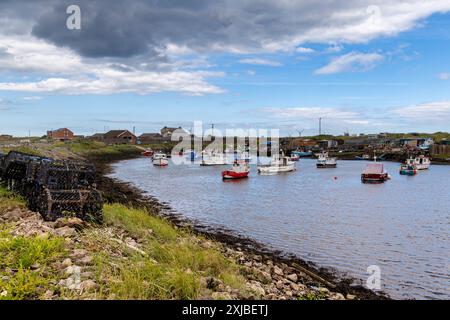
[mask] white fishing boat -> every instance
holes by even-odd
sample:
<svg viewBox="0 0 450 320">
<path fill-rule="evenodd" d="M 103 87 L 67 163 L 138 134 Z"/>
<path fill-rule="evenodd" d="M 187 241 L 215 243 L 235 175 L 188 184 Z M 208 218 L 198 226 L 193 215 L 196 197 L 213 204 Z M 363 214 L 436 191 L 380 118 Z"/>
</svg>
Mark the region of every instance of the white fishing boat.
<svg viewBox="0 0 450 320">
<path fill-rule="evenodd" d="M 167 158 L 166 154 L 162 153 L 155 153 L 153 156 L 152 161 L 153 165 L 158 166 L 166 166 L 169 164 L 169 160 Z"/>
<path fill-rule="evenodd" d="M 337 161 L 335 157 L 329 157 L 327 152 L 323 152 L 318 155 L 317 164 L 317 168 L 336 168 L 337 165 Z"/>
<path fill-rule="evenodd" d="M 410 158 L 406 160 L 406 164 L 409 165 L 416 166 L 417 170 L 422 170 L 429 169 L 431 162 L 429 158 L 423 155 L 421 155 L 414 157 L 410 157 Z"/>
<path fill-rule="evenodd" d="M 221 153 L 208 153 L 204 151 L 202 153 L 202 160 L 200 164 L 202 166 L 204 166 L 225 165 L 227 162 L 227 158 L 225 154 Z"/>
<path fill-rule="evenodd" d="M 290 159 L 290 157 L 286 157 L 284 156 L 280 158 L 278 157 L 274 157 L 270 163 L 271 164 L 265 165 L 259 165 L 257 169 L 259 173 L 264 174 L 274 174 L 283 172 L 287 172 L 294 171 L 295 169 L 295 162 Z"/>
</svg>

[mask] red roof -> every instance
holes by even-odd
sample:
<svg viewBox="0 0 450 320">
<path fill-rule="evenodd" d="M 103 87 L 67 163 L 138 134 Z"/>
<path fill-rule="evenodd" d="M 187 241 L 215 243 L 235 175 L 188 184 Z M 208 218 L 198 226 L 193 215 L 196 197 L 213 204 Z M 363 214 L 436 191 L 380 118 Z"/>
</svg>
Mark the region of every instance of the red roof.
<svg viewBox="0 0 450 320">
<path fill-rule="evenodd" d="M 380 174 L 384 173 L 384 167 L 382 163 L 372 163 L 367 165 L 363 173 L 366 174 Z"/>
</svg>

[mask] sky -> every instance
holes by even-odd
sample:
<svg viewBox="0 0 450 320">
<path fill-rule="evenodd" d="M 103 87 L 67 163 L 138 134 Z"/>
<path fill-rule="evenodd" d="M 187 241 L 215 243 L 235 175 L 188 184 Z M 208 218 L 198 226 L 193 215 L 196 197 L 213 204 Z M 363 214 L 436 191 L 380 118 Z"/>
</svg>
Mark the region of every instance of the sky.
<svg viewBox="0 0 450 320">
<path fill-rule="evenodd" d="M 46 0 L 40 1 L 0 0 L 0 134 L 41 136 L 49 130 L 67 126 L 77 134 L 87 135 L 114 129 L 135 129 L 136 133 L 155 132 L 164 126 L 181 126 L 189 130 L 195 121 L 202 121 L 205 128 L 214 123 L 217 129 L 236 128 L 279 129 L 282 135 L 313 135 L 318 133 L 318 119 L 322 117 L 322 133 L 430 132 L 450 131 L 450 0 L 349 0 L 345 1 L 325 0 L 216 0 L 140 0 L 130 1 L 100 0 L 66 1 Z M 71 4 L 80 7 L 80 29 L 67 29 L 67 19 L 73 16 L 65 11 Z"/>
</svg>

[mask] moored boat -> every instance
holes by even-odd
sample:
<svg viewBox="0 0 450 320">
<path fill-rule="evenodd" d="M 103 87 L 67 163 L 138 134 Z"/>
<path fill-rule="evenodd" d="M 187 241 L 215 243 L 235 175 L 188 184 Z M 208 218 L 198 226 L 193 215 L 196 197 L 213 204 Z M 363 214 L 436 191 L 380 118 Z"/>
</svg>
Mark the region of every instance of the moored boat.
<svg viewBox="0 0 450 320">
<path fill-rule="evenodd" d="M 369 160 L 371 159 L 369 155 L 368 154 L 364 154 L 361 156 L 355 156 L 355 160 Z"/>
<path fill-rule="evenodd" d="M 376 162 L 368 164 L 361 175 L 361 181 L 364 183 L 380 183 L 384 182 L 389 179 L 389 175 L 388 174 L 384 169 L 384 167 L 382 163 L 377 163 Z"/>
<path fill-rule="evenodd" d="M 209 155 L 204 152 L 202 154 L 202 160 L 200 164 L 202 166 L 208 166 L 221 165 L 225 165 L 227 160 L 225 155 L 224 154 L 216 153 L 209 154 Z"/>
<path fill-rule="evenodd" d="M 416 158 L 411 157 L 406 160 L 406 164 L 416 166 L 417 170 L 422 170 L 429 169 L 429 167 L 431 163 L 430 158 L 423 155 L 419 155 L 419 156 L 414 157 Z"/>
<path fill-rule="evenodd" d="M 276 157 L 273 159 L 269 165 L 262 165 L 258 166 L 258 172 L 264 174 L 274 174 L 283 172 L 287 172 L 294 171 L 295 169 L 295 162 L 291 161 L 290 157 L 286 157 L 284 156 L 280 158 Z"/>
<path fill-rule="evenodd" d="M 417 167 L 414 165 L 407 164 L 403 164 L 400 169 L 399 172 L 401 175 L 409 175 L 411 176 L 416 174 L 417 172 Z"/>
<path fill-rule="evenodd" d="M 151 149 L 146 149 L 146 150 L 142 152 L 142 155 L 146 157 L 152 157 L 154 153 L 155 152 Z"/>
<path fill-rule="evenodd" d="M 337 164 L 337 161 L 335 157 L 330 157 L 329 158 L 328 153 L 324 152 L 320 154 L 319 155 L 317 161 L 317 165 L 316 163 L 317 168 L 336 168 Z"/>
<path fill-rule="evenodd" d="M 290 158 L 291 161 L 298 161 L 300 160 L 300 156 L 299 156 L 296 154 L 292 154 Z"/>
<path fill-rule="evenodd" d="M 249 164 L 244 161 L 235 161 L 231 169 L 229 170 L 222 171 L 222 178 L 225 179 L 238 179 L 247 178 L 249 174 L 250 170 Z"/>
<path fill-rule="evenodd" d="M 169 162 L 166 155 L 162 153 L 157 153 L 153 155 L 153 157 L 152 161 L 153 165 L 158 166 L 166 166 L 170 163 Z"/>
<path fill-rule="evenodd" d="M 300 157 L 309 157 L 313 155 L 313 152 L 312 151 L 300 150 L 296 150 L 291 152 L 291 155 L 296 155 Z"/>
</svg>

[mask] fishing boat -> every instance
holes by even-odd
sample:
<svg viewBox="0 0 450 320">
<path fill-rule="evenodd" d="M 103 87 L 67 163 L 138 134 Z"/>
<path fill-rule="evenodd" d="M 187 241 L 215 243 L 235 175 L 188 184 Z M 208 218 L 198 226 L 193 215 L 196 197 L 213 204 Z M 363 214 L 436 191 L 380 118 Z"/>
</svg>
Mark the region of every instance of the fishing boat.
<svg viewBox="0 0 450 320">
<path fill-rule="evenodd" d="M 291 152 L 291 155 L 298 155 L 300 157 L 309 157 L 313 155 L 313 152 L 312 151 L 300 150 L 296 150 Z"/>
<path fill-rule="evenodd" d="M 406 160 L 406 164 L 411 165 L 413 165 L 417 167 L 417 170 L 422 170 L 429 169 L 431 162 L 429 158 L 423 155 L 419 155 L 414 158 L 412 157 Z"/>
<path fill-rule="evenodd" d="M 293 161 L 299 161 L 300 160 L 300 156 L 299 156 L 295 154 L 296 155 L 291 154 L 290 160 Z"/>
<path fill-rule="evenodd" d="M 158 166 L 166 166 L 170 163 L 169 162 L 167 158 L 166 154 L 161 153 L 157 153 L 153 155 L 152 161 L 153 165 Z"/>
<path fill-rule="evenodd" d="M 200 164 L 202 166 L 208 166 L 221 165 L 225 165 L 226 163 L 226 157 L 224 154 L 218 153 L 210 153 L 202 152 L 202 160 Z"/>
<path fill-rule="evenodd" d="M 316 166 L 318 167 L 316 168 L 336 168 L 337 164 L 337 161 L 335 157 L 329 157 L 327 152 L 322 152 L 318 157 Z"/>
<path fill-rule="evenodd" d="M 146 149 L 146 150 L 142 152 L 142 155 L 146 157 L 152 157 L 154 153 L 154 151 L 150 149 Z"/>
<path fill-rule="evenodd" d="M 250 171 L 250 169 L 249 164 L 244 161 L 235 161 L 233 164 L 232 168 L 229 170 L 222 171 L 222 178 L 225 179 L 238 179 L 247 178 Z"/>
<path fill-rule="evenodd" d="M 355 156 L 355 160 L 369 160 L 371 159 L 370 155 L 366 154 L 361 155 L 363 156 Z"/>
<path fill-rule="evenodd" d="M 294 171 L 295 169 L 295 162 L 291 161 L 290 157 L 286 157 L 284 156 L 280 158 L 278 157 L 274 157 L 269 165 L 262 165 L 258 166 L 258 172 L 262 174 L 274 174 L 283 172 L 287 172 Z"/>
<path fill-rule="evenodd" d="M 364 183 L 382 183 L 389 179 L 389 175 L 388 174 L 384 169 L 384 167 L 382 163 L 373 162 L 373 163 L 368 164 L 361 175 L 361 181 Z"/>
<path fill-rule="evenodd" d="M 414 165 L 407 164 L 403 164 L 400 168 L 399 173 L 402 175 L 407 175 L 411 176 L 417 174 L 417 167 Z"/>
</svg>

